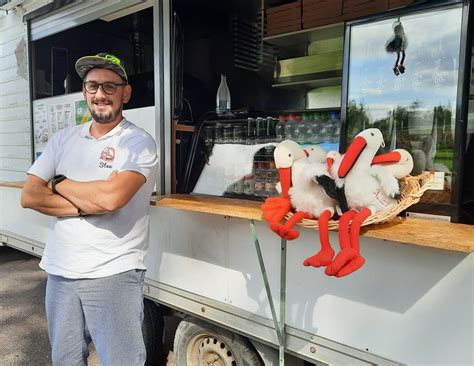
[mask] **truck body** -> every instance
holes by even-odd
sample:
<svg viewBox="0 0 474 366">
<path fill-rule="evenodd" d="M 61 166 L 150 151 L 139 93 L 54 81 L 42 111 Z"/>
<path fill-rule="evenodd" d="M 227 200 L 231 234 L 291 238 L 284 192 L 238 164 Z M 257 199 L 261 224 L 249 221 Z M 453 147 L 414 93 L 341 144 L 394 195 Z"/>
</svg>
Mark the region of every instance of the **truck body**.
<svg viewBox="0 0 474 366">
<path fill-rule="evenodd" d="M 265 222 L 236 213 L 202 212 L 160 204 L 160 196 L 171 192 L 171 74 L 169 42 L 171 13 L 169 1 L 134 2 L 109 1 L 100 2 L 72 2 L 84 15 L 78 18 L 83 22 L 147 3 L 153 7 L 154 29 L 153 40 L 156 52 L 154 106 L 128 110 L 131 121 L 141 125 L 156 138 L 161 160 L 160 174 L 157 184 L 157 196 L 152 198 L 149 247 L 146 259 L 147 270 L 144 291 L 146 297 L 161 306 L 202 321 L 249 340 L 265 366 L 283 364 L 278 359 L 279 340 L 269 300 L 270 295 L 279 313 L 281 293 L 286 291 L 285 351 L 288 365 L 302 364 L 303 360 L 318 365 L 397 365 L 472 365 L 474 361 L 474 279 L 474 255 L 468 238 L 463 248 L 436 248 L 434 241 L 425 246 L 411 244 L 408 239 L 390 240 L 365 236 L 361 238 L 361 250 L 366 260 L 364 267 L 352 275 L 342 279 L 326 276 L 322 269 L 304 267 L 301 262 L 319 249 L 318 231 L 300 228 L 301 237 L 286 247 L 286 267 L 282 263 L 280 239 L 269 230 Z M 28 44 L 52 27 L 68 29 L 68 18 L 60 17 L 49 1 L 24 1 L 22 5 L 12 6 L 0 16 L 0 181 L 4 182 L 0 187 L 0 243 L 37 256 L 42 256 L 49 227 L 49 217 L 20 207 L 21 184 L 35 156 L 33 123 L 34 105 L 30 87 L 32 80 Z M 258 246 L 261 250 L 271 293 L 267 292 L 255 239 L 252 235 L 252 224 L 256 227 Z M 338 234 L 332 231 L 329 236 L 333 247 L 337 250 Z M 286 284 L 281 282 L 282 270 L 286 275 Z M 427 226 L 427 230 L 437 230 L 435 224 Z M 49 100 L 60 102 L 60 95 Z M 236 199 L 235 205 L 238 212 L 239 203 Z"/>
</svg>

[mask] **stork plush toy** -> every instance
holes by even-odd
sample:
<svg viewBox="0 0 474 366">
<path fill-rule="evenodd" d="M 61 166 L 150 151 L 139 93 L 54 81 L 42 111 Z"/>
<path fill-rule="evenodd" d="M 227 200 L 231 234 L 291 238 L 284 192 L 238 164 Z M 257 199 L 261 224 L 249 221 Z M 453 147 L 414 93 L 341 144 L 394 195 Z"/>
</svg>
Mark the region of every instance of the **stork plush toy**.
<svg viewBox="0 0 474 366">
<path fill-rule="evenodd" d="M 328 224 L 335 212 L 336 201 L 327 194 L 326 190 L 334 191 L 336 187 L 334 182 L 328 172 L 326 162 L 326 151 L 320 147 L 313 147 L 305 149 L 308 156 L 306 159 L 300 159 L 293 164 L 292 173 L 292 179 L 293 185 L 290 189 L 289 193 L 292 206 L 296 209 L 296 213 L 290 220 L 301 212 L 309 214 L 313 218 L 318 219 L 319 237 L 321 245 L 320 251 L 312 257 L 306 259 L 303 264 L 306 266 L 313 266 L 318 267 L 330 264 L 334 256 L 334 251 L 329 242 L 329 235 Z"/>
<path fill-rule="evenodd" d="M 291 186 L 291 169 L 295 161 L 306 157 L 304 150 L 295 142 L 291 140 L 285 140 L 278 144 L 274 151 L 275 165 L 278 170 L 279 174 L 281 189 L 280 195 L 276 197 L 267 198 L 265 202 L 261 207 L 264 219 L 268 222 L 271 229 L 284 239 L 291 240 L 295 239 L 300 235 L 297 231 L 289 228 L 289 225 L 285 226 L 280 223 L 288 212 L 290 212 L 292 205 L 289 196 L 289 190 Z"/>
<path fill-rule="evenodd" d="M 397 179 L 401 179 L 410 173 L 413 167 L 413 159 L 407 151 L 398 149 L 388 153 L 375 156 L 377 150 L 385 145 L 380 130 L 373 128 L 359 133 L 344 155 L 334 151 L 325 154 L 324 149 L 316 146 L 304 150 L 296 143 L 290 140 L 284 141 L 277 146 L 274 153 L 276 166 L 279 170 L 281 189 L 281 196 L 272 198 L 268 198 L 262 206 L 264 217 L 269 223 L 270 228 L 281 237 L 288 240 L 296 239 L 300 234 L 293 228 L 302 218 L 317 218 L 321 248 L 316 254 L 306 259 L 303 265 L 316 267 L 327 266 L 325 273 L 330 276 L 343 277 L 355 271 L 365 263 L 365 259 L 360 255 L 359 235 L 361 225 L 367 217 L 396 203 L 399 196 L 399 188 Z M 342 215 L 339 224 L 339 240 L 341 249 L 333 261 L 334 251 L 329 242 L 328 223 L 336 211 Z M 281 223 L 292 206 L 296 211 L 288 221 Z"/>
<path fill-rule="evenodd" d="M 283 239 L 290 240 L 296 239 L 299 235 L 298 231 L 294 230 L 294 226 L 304 218 L 318 218 L 326 208 L 330 209 L 321 219 L 321 223 L 327 229 L 319 233 L 324 243 L 328 242 L 327 223 L 334 213 L 335 201 L 327 196 L 319 185 L 319 181 L 326 185 L 330 184 L 335 185 L 328 173 L 325 162 L 326 152 L 323 148 L 315 146 L 303 150 L 298 144 L 290 140 L 286 140 L 279 144 L 274 151 L 275 164 L 279 171 L 281 188 L 281 196 L 274 198 L 268 198 L 262 206 L 264 217 L 269 223 L 270 228 Z M 290 210 L 292 206 L 297 211 L 282 225 L 281 221 Z"/>
<path fill-rule="evenodd" d="M 339 237 L 341 250 L 330 265 L 326 268 L 325 273 L 330 276 L 343 277 L 355 271 L 365 263 L 365 259 L 360 254 L 359 236 L 362 223 L 371 215 L 396 203 L 400 193 L 397 178 L 385 168 L 379 165 L 372 165 L 373 160 L 379 148 L 385 146 L 382 134 L 378 129 L 372 128 L 363 131 L 357 135 L 340 161 L 337 170 L 332 170 L 333 174 L 337 174 L 337 179 L 344 184 L 344 191 L 350 211 L 344 213 L 339 222 Z"/>
<path fill-rule="evenodd" d="M 382 166 L 388 170 L 396 179 L 401 179 L 405 177 L 411 173 L 414 167 L 414 163 L 412 155 L 407 151 L 403 149 L 396 149 L 391 152 L 375 156 L 372 161 L 372 165 L 378 165 Z"/>
</svg>

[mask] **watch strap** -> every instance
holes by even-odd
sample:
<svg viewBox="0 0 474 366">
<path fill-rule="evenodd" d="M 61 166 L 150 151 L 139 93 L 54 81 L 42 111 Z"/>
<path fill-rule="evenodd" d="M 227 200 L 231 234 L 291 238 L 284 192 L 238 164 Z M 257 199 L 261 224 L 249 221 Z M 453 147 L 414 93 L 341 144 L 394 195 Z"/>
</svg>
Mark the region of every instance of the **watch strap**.
<svg viewBox="0 0 474 366">
<path fill-rule="evenodd" d="M 62 175 L 57 175 L 52 178 L 51 183 L 51 189 L 54 194 L 59 194 L 56 189 L 57 184 L 58 184 L 66 179 L 67 179 L 67 177 L 61 174 Z"/>
</svg>

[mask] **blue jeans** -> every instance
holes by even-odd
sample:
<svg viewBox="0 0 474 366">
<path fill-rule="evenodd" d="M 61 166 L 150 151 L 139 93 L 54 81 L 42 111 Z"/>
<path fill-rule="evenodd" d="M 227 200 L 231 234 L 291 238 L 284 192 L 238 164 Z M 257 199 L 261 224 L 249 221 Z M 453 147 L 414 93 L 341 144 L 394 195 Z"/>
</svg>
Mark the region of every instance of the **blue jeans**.
<svg viewBox="0 0 474 366">
<path fill-rule="evenodd" d="M 144 270 L 132 270 L 103 278 L 87 279 L 69 279 L 49 274 L 46 289 L 46 311 L 49 336 L 52 348 L 52 361 L 55 366 L 66 366 L 87 365 L 88 345 L 92 339 L 102 366 L 127 366 L 144 365 L 146 358 L 146 353 L 142 333 L 143 311 L 143 290 Z"/>
</svg>

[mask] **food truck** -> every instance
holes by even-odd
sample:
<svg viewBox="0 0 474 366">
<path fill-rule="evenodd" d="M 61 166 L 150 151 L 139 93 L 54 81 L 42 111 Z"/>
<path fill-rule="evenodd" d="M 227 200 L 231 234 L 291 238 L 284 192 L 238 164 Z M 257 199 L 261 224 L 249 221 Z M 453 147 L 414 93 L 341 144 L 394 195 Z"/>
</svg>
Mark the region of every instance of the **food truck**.
<svg viewBox="0 0 474 366">
<path fill-rule="evenodd" d="M 125 60 L 134 92 L 123 114 L 156 138 L 160 163 L 156 192 L 150 201 L 150 240 L 146 262 L 144 335 L 148 356 L 147 364 L 160 364 L 164 314 L 180 318 L 174 340 L 175 365 L 230 365 L 390 365 L 409 364 L 472 365 L 474 358 L 473 343 L 474 213 L 474 122 L 473 1 L 335 0 L 271 0 L 219 1 L 213 0 L 41 1 L 0 1 L 0 243 L 41 257 L 49 225 L 48 217 L 20 207 L 21 188 L 27 171 L 56 131 L 91 119 L 81 93 L 82 84 L 74 69 L 75 59 L 107 50 Z M 303 260 L 319 249 L 318 231 L 298 226 L 300 238 L 287 242 L 274 234 L 263 219 L 260 207 L 266 198 L 277 196 L 279 176 L 273 155 L 276 144 L 288 138 L 304 146 L 317 145 L 343 153 L 356 134 L 369 127 L 377 127 L 386 139 L 385 153 L 399 147 L 410 152 L 414 161 L 413 176 L 429 174 L 430 186 L 417 202 L 387 222 L 363 227 L 360 250 L 367 261 L 361 269 L 344 278 L 327 277 L 321 268 L 303 267 Z M 332 230 L 329 238 L 336 250 L 338 241 L 337 230 Z"/>
</svg>

